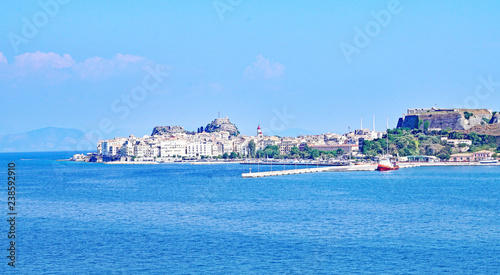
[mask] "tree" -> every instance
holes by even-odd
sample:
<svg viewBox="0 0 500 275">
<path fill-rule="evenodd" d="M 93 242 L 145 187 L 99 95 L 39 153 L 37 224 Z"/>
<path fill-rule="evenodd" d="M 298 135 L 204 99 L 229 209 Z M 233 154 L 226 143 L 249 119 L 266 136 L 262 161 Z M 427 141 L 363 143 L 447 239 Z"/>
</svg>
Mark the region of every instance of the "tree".
<svg viewBox="0 0 500 275">
<path fill-rule="evenodd" d="M 430 123 L 429 121 L 425 121 L 424 124 L 424 131 L 427 131 L 429 127 Z"/>
<path fill-rule="evenodd" d="M 291 156 L 298 156 L 300 155 L 300 151 L 298 147 L 295 146 L 291 148 L 290 153 Z"/>
<path fill-rule="evenodd" d="M 470 134 L 469 132 L 469 137 L 472 141 L 473 144 L 477 146 L 478 144 L 479 146 L 481 142 L 481 138 L 479 137 L 477 133 L 473 132 L 471 132 Z"/>
<path fill-rule="evenodd" d="M 253 140 L 251 140 L 248 145 L 249 153 L 249 154 L 251 157 L 255 157 L 256 144 L 255 143 Z"/>
<path fill-rule="evenodd" d="M 449 134 L 449 138 L 452 139 L 462 139 L 464 138 L 464 134 L 461 132 L 453 132 Z"/>
<path fill-rule="evenodd" d="M 436 156 L 442 160 L 446 160 L 450 159 L 450 155 L 448 153 L 444 153 L 444 152 L 439 154 Z"/>
<path fill-rule="evenodd" d="M 312 149 L 310 153 L 310 158 L 314 159 L 319 157 L 320 155 L 320 153 L 318 149 Z"/>
<path fill-rule="evenodd" d="M 465 119 L 467 120 L 474 115 L 472 114 L 474 113 L 471 113 L 467 111 L 465 111 L 464 114 Z"/>
<path fill-rule="evenodd" d="M 344 150 L 343 150 L 339 148 L 339 149 L 336 150 L 337 156 L 342 156 L 344 154 Z"/>
<path fill-rule="evenodd" d="M 264 155 L 270 158 L 273 158 L 279 156 L 279 147 L 276 145 L 269 145 L 264 148 Z"/>
<path fill-rule="evenodd" d="M 235 152 L 231 152 L 230 156 L 229 157 L 230 159 L 234 159 L 238 157 L 238 156 Z"/>
<path fill-rule="evenodd" d="M 310 146 L 309 148 L 308 144 L 305 144 L 303 150 L 304 151 L 309 152 L 310 150 Z"/>
<path fill-rule="evenodd" d="M 301 151 L 300 154 L 300 158 L 305 159 L 309 158 L 309 153 L 305 151 Z"/>
<path fill-rule="evenodd" d="M 227 152 L 225 152 L 222 157 L 223 159 L 227 159 L 229 156 Z"/>
</svg>

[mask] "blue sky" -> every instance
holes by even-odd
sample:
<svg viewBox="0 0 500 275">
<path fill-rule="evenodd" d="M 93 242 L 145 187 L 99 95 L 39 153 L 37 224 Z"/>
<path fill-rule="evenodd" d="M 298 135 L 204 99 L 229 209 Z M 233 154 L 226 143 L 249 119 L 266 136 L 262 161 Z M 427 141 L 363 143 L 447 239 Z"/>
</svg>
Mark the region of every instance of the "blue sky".
<svg viewBox="0 0 500 275">
<path fill-rule="evenodd" d="M 0 80 L 1 106 L 0 135 L 15 133 L 46 127 L 76 128 L 81 130 L 106 129 L 105 137 L 133 134 L 140 135 L 149 134 L 155 125 L 181 125 L 190 131 L 208 123 L 219 113 L 233 120 L 243 134 L 254 134 L 258 123 L 270 133 L 299 128 L 318 133 L 327 132 L 345 133 L 349 127 L 359 128 L 361 116 L 365 127 L 372 125 L 372 114 L 375 114 L 377 130 L 385 129 L 387 115 L 391 127 L 395 127 L 398 118 L 408 108 L 465 106 L 500 110 L 500 18 L 500 1 L 364 1 L 360 4 L 348 1 L 276 1 L 221 0 L 217 1 L 95 1 L 41 0 L 45 8 L 36 1 L 0 2 Z"/>
</svg>

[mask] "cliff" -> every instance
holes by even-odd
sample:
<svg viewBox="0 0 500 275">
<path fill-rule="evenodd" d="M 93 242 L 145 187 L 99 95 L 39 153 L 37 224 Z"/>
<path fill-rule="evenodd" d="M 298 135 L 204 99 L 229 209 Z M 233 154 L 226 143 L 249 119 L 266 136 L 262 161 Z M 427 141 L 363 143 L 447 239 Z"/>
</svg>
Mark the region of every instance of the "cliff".
<svg viewBox="0 0 500 275">
<path fill-rule="evenodd" d="M 500 138 L 500 123 L 496 123 L 492 124 L 482 125 L 475 126 L 464 132 L 468 134 L 469 133 L 474 132 L 478 134 L 494 136 L 499 136 Z"/>
<path fill-rule="evenodd" d="M 490 122 L 490 124 L 493 124 L 500 123 L 500 113 L 496 113 L 492 118 Z"/>
<path fill-rule="evenodd" d="M 156 135 L 166 135 L 180 133 L 184 133 L 187 131 L 181 126 L 155 126 L 151 135 L 151 136 Z"/>
</svg>

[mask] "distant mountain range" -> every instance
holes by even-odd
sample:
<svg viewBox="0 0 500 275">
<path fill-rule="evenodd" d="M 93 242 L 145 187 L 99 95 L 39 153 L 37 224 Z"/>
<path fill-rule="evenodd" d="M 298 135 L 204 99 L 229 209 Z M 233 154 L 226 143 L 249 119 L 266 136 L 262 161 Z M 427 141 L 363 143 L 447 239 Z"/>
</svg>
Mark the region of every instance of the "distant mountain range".
<svg viewBox="0 0 500 275">
<path fill-rule="evenodd" d="M 80 138 L 84 137 L 84 132 L 77 129 L 58 128 L 52 127 L 44 128 L 16 134 L 11 134 L 0 137 L 0 152 L 25 152 L 48 151 L 75 151 Z"/>
</svg>

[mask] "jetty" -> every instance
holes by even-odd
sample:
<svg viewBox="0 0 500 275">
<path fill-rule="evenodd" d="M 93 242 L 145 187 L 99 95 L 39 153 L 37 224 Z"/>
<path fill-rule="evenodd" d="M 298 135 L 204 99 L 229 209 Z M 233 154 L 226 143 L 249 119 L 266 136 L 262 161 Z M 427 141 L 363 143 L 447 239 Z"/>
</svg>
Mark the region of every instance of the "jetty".
<svg viewBox="0 0 500 275">
<path fill-rule="evenodd" d="M 311 173 L 326 172 L 343 172 L 366 171 L 375 171 L 377 167 L 377 164 L 364 164 L 360 165 L 334 166 L 314 168 L 283 170 L 260 172 L 242 173 L 241 178 L 254 178 L 276 176 L 299 174 Z M 448 166 L 500 166 L 500 163 L 492 164 L 482 164 L 478 162 L 420 162 L 418 163 L 398 163 L 400 169 L 417 167 L 432 166 L 441 166 L 439 167 Z"/>
<path fill-rule="evenodd" d="M 310 173 L 327 172 L 337 172 L 360 171 L 375 171 L 378 165 L 372 164 L 365 165 L 361 165 L 339 166 L 331 166 L 315 168 L 297 169 L 286 170 L 270 171 L 263 172 L 243 173 L 241 178 L 253 178 L 275 176 Z"/>
</svg>

